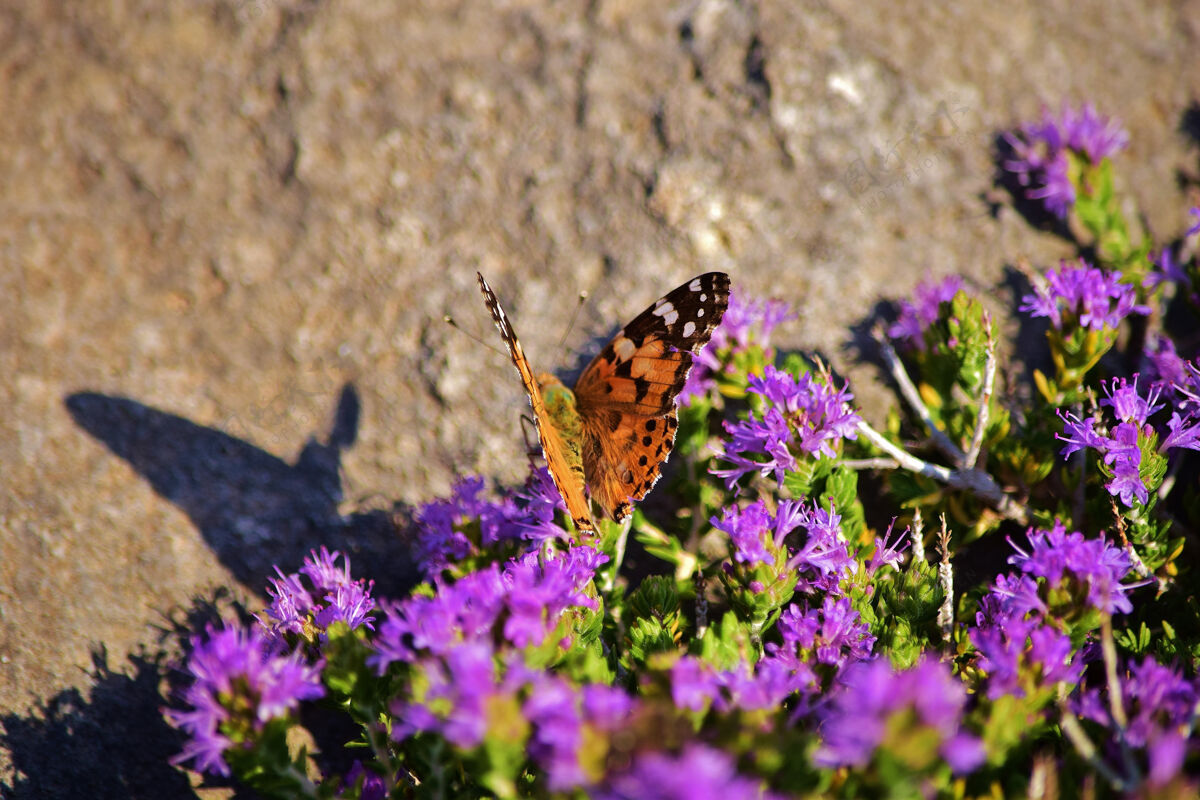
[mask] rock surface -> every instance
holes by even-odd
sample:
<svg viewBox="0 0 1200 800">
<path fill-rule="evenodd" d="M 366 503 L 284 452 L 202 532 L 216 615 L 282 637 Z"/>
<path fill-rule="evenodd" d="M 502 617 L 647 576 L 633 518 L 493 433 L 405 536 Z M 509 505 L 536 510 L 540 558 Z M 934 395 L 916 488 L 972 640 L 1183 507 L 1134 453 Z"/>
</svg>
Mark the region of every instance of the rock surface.
<svg viewBox="0 0 1200 800">
<path fill-rule="evenodd" d="M 241 600 L 254 609 L 272 563 L 290 570 L 317 543 L 339 548 L 387 594 L 411 579 L 412 567 L 384 512 L 445 493 L 457 473 L 478 472 L 509 483 L 525 470 L 517 420 L 526 403 L 507 359 L 451 329 L 443 315 L 499 348 L 474 282 L 480 269 L 502 297 L 530 355 L 546 369 L 575 360 L 557 345 L 583 289 L 592 297 L 567 341 L 579 350 L 697 271 L 725 269 L 746 292 L 782 296 L 803 313 L 782 335 L 785 344 L 820 353 L 851 379 L 869 416 L 883 408 L 874 367 L 856 365 L 850 331 L 927 274 L 965 273 L 1004 316 L 1014 305 L 1004 275 L 1020 257 L 1045 266 L 1068 250 L 1057 236 L 1031 228 L 992 185 L 995 134 L 1063 100 L 1090 100 L 1128 125 L 1132 141 L 1117 170 L 1158 236 L 1175 236 L 1186 222 L 1177 174 L 1196 172 L 1196 153 L 1181 124 L 1200 96 L 1200 3 L 1094 5 L 1085 17 L 1072 2 L 923 4 L 585 1 L 446 2 L 124 2 L 8 5 L 0 11 L 0 248 L 0 404 L 0 789 L 5 797 L 194 797 L 189 777 L 165 763 L 179 743 L 157 713 L 166 695 L 158 677 L 174 627 L 208 607 Z"/>
</svg>

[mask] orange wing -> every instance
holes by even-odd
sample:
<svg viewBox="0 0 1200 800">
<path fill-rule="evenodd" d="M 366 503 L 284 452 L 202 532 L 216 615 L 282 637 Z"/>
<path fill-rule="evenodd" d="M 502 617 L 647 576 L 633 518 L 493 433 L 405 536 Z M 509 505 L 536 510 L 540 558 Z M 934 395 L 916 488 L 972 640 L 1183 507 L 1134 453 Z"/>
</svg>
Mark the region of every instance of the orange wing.
<svg viewBox="0 0 1200 800">
<path fill-rule="evenodd" d="M 728 306 L 730 284 L 727 274 L 715 272 L 698 276 L 664 296 L 621 330 L 583 371 L 574 389 L 583 429 L 582 455 L 585 477 L 592 496 L 608 516 L 621 521 L 629 514 L 630 502 L 642 499 L 654 485 L 674 443 L 677 424 L 675 401 L 685 383 L 695 356 L 708 342 Z"/>
<path fill-rule="evenodd" d="M 566 457 L 567 448 L 562 436 L 547 412 L 539 386 L 512 327 L 496 296 L 481 274 L 477 273 L 480 286 L 487 306 L 517 369 L 528 395 L 540 441 L 550 474 L 577 528 L 582 531 L 595 531 L 588 503 L 584 493 L 584 476 L 580 468 Z"/>
</svg>

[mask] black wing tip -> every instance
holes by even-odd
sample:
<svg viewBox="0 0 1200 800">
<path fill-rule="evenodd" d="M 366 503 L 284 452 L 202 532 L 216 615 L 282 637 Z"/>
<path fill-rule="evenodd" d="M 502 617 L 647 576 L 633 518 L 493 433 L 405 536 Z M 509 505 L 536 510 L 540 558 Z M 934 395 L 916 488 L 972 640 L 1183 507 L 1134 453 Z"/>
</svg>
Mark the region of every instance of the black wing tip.
<svg viewBox="0 0 1200 800">
<path fill-rule="evenodd" d="M 703 284 L 711 285 L 713 289 L 719 292 L 724 292 L 728 290 L 731 284 L 730 276 L 726 272 L 714 271 L 697 276 Z"/>
</svg>

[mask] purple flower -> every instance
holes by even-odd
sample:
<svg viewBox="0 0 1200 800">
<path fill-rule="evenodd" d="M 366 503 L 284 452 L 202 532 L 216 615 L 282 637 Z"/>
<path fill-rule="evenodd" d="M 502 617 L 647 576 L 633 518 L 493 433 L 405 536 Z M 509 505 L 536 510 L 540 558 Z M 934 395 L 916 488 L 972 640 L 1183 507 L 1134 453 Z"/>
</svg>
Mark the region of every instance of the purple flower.
<svg viewBox="0 0 1200 800">
<path fill-rule="evenodd" d="M 381 674 L 395 661 L 412 663 L 427 654 L 443 656 L 464 642 L 493 640 L 498 622 L 503 619 L 503 637 L 517 647 L 541 644 L 557 627 L 563 614 L 570 608 L 596 608 L 598 602 L 585 592 L 598 566 L 608 560 L 607 556 L 588 546 L 576 546 L 564 552 L 543 554 L 536 551 L 510 561 L 502 571 L 496 564 L 469 574 L 452 583 L 436 580 L 434 596 L 414 595 L 388 608 L 368 663 Z"/>
<path fill-rule="evenodd" d="M 1169 432 L 1160 449 L 1181 448 L 1200 450 L 1200 419 L 1190 415 L 1186 418 L 1181 417 L 1178 412 L 1173 412 L 1171 417 L 1167 424 Z"/>
<path fill-rule="evenodd" d="M 1082 660 L 1076 657 L 1069 637 L 1048 625 L 1039 617 L 1012 616 L 992 624 L 981 624 L 970 631 L 970 638 L 980 655 L 979 666 L 988 676 L 988 697 L 994 700 L 1005 694 L 1024 697 L 1030 688 L 1064 682 L 1073 684 L 1078 682 L 1084 666 Z"/>
<path fill-rule="evenodd" d="M 277 577 L 268 579 L 269 585 L 266 593 L 273 599 L 263 614 L 274 622 L 259 621 L 276 636 L 281 636 L 285 633 L 298 634 L 302 633 L 316 604 L 302 582 L 299 574 L 285 574 L 276 566 Z"/>
<path fill-rule="evenodd" d="M 1043 614 L 1048 610 L 1039 593 L 1037 582 L 1028 576 L 1000 574 L 997 578 L 992 590 L 981 599 L 980 610 L 976 616 L 976 622 L 979 627 L 995 626 L 1004 627 L 1013 619 L 1020 620 L 1030 611 L 1037 611 Z"/>
<path fill-rule="evenodd" d="M 277 577 L 269 579 L 268 595 L 273 599 L 258 620 L 274 644 L 284 646 L 283 635 L 319 635 L 324 642 L 325 630 L 335 621 L 346 622 L 352 629 L 363 625 L 374 631 L 373 612 L 377 604 L 370 594 L 374 583 L 351 578 L 349 559 L 338 551 L 329 551 L 323 546 L 319 551 L 312 550 L 296 574 L 285 574 L 276 566 Z M 311 584 L 311 589 L 306 588 L 304 578 Z M 320 596 L 323 602 L 316 601 L 313 596 Z M 337 565 L 338 559 L 342 559 L 342 566 Z"/>
<path fill-rule="evenodd" d="M 1186 286 L 1189 282 L 1187 276 L 1177 258 L 1170 247 L 1164 246 L 1152 261 L 1161 271 L 1161 276 L 1152 274 L 1147 279 L 1155 285 L 1163 280 Z"/>
<path fill-rule="evenodd" d="M 534 728 L 528 748 L 530 755 L 547 773 L 549 790 L 559 792 L 590 785 L 600 776 L 588 774 L 584 764 L 590 754 L 584 751 L 585 746 L 596 747 L 588 733 L 615 731 L 626 720 L 633 708 L 633 699 L 622 690 L 604 685 L 590 685 L 578 690 L 563 679 L 548 673 L 538 672 L 533 675 L 529 694 L 521 709 Z"/>
<path fill-rule="evenodd" d="M 1169 433 L 1160 447 L 1161 452 L 1173 448 L 1197 449 L 1197 436 L 1200 431 L 1200 369 L 1194 363 L 1181 359 L 1170 339 L 1158 336 L 1151 349 L 1146 349 L 1145 354 L 1158 377 L 1152 387 L 1165 392 L 1172 401 L 1172 416 L 1168 424 Z"/>
<path fill-rule="evenodd" d="M 516 504 L 522 513 L 516 519 L 516 524 L 523 530 L 522 538 L 533 541 L 543 541 L 547 539 L 570 539 L 569 533 L 557 521 L 557 512 L 566 510 L 565 504 L 546 466 L 533 471 L 529 477 L 523 490 L 516 495 Z"/>
<path fill-rule="evenodd" d="M 490 546 L 501 542 L 540 541 L 550 538 L 569 539 L 568 532 L 556 523 L 554 514 L 565 506 L 546 469 L 540 468 L 532 473 L 523 489 L 494 502 L 481 497 L 485 487 L 482 477 L 464 477 L 457 482 L 449 498 L 425 503 L 416 513 L 417 532 L 415 544 L 416 557 L 426 576 L 432 577 L 453 563 L 484 552 Z"/>
<path fill-rule="evenodd" d="M 1156 378 L 1152 386 L 1164 393 L 1182 407 L 1200 409 L 1200 371 L 1195 364 L 1184 359 L 1179 355 L 1173 342 L 1165 336 L 1157 334 L 1144 352 Z"/>
<path fill-rule="evenodd" d="M 351 583 L 349 558 L 337 551 L 330 552 L 323 544 L 319 551 L 312 551 L 301 567 L 300 572 L 308 577 L 317 592 L 328 591 Z M 336 561 L 340 557 L 343 562 L 341 567 L 337 566 Z"/>
<path fill-rule="evenodd" d="M 591 582 L 597 568 L 609 560 L 606 555 L 588 546 L 578 546 L 556 555 L 545 555 L 535 552 L 511 561 L 501 577 L 506 591 L 505 601 L 509 614 L 504 629 L 505 637 L 517 647 L 540 643 L 556 626 L 559 618 L 568 607 L 597 608 L 597 601 L 583 592 Z"/>
<path fill-rule="evenodd" d="M 592 794 L 599 800 L 771 800 L 774 796 L 764 789 L 761 781 L 740 776 L 737 772 L 732 756 L 722 751 L 697 743 L 689 743 L 678 756 L 656 752 L 639 755 L 628 771 L 613 778 L 608 786 Z"/>
<path fill-rule="evenodd" d="M 773 330 L 779 325 L 798 316 L 785 302 L 778 300 L 743 299 L 740 291 L 731 292 L 727 310 L 709 342 L 697 355 L 679 399 L 680 404 L 687 405 L 695 398 L 710 393 L 716 386 L 715 375 L 734 372 L 734 356 L 756 346 L 767 350 Z"/>
<path fill-rule="evenodd" d="M 1143 448 L 1159 434 L 1147 419 L 1165 406 L 1156 404 L 1164 385 L 1161 381 L 1153 384 L 1144 398 L 1138 394 L 1137 383 L 1139 375 L 1134 374 L 1132 384 L 1121 378 L 1102 385 L 1108 397 L 1102 404 L 1111 406 L 1119 422 L 1108 432 L 1096 429 L 1097 419 L 1081 420 L 1072 413 L 1058 412 L 1064 421 L 1064 434 L 1057 437 L 1068 444 L 1061 451 L 1064 458 L 1084 448 L 1091 448 L 1100 452 L 1113 478 L 1104 485 L 1111 494 L 1120 498 L 1123 504 L 1131 508 L 1135 501 L 1144 504 L 1148 501 L 1150 488 L 1141 476 Z M 1174 411 L 1167 425 L 1167 432 L 1158 445 L 1159 454 L 1176 448 L 1200 449 L 1200 403 L 1193 403 L 1189 389 L 1173 386 L 1182 399 L 1176 406 L 1184 412 Z"/>
<path fill-rule="evenodd" d="M 841 685 L 824 712 L 821 727 L 822 743 L 812 759 L 819 767 L 866 766 L 880 747 L 910 746 L 915 737 L 923 738 L 926 731 L 935 734 L 939 753 L 957 774 L 969 773 L 983 763 L 985 755 L 978 739 L 960 728 L 967 692 L 940 662 L 926 657 L 911 669 L 895 673 L 887 659 L 851 664 L 842 672 Z"/>
<path fill-rule="evenodd" d="M 1101 270 L 1093 267 L 1081 258 L 1075 263 L 1061 262 L 1059 268 L 1050 270 L 1045 277 L 1045 282 L 1034 286 L 1034 294 L 1025 295 L 1020 309 L 1036 317 L 1046 317 L 1057 330 L 1065 330 L 1076 325 L 1093 330 L 1115 329 L 1125 317 L 1132 313 L 1149 314 L 1149 307 L 1137 304 L 1135 287 L 1120 283 L 1120 272 L 1106 274 Z"/>
<path fill-rule="evenodd" d="M 471 748 L 481 744 L 487 732 L 489 704 L 494 697 L 512 693 L 512 687 L 500 681 L 497 674 L 493 649 L 490 643 L 478 640 L 458 643 L 447 650 L 442 658 L 430 658 L 419 663 L 425 680 L 421 697 L 395 700 L 390 706 L 395 718 L 392 734 L 393 738 L 401 740 L 419 731 L 437 731 L 458 748 Z"/>
<path fill-rule="evenodd" d="M 414 595 L 401 602 L 388 606 L 375 644 L 376 652 L 368 657 L 368 663 L 382 675 L 391 663 L 398 661 L 412 663 L 424 654 L 444 655 L 461 642 L 491 638 L 493 627 L 504 608 L 505 590 L 497 564 L 470 574 L 451 584 L 436 582 L 434 596 Z"/>
<path fill-rule="evenodd" d="M 782 500 L 772 518 L 761 500 L 742 508 L 733 505 L 722 510 L 722 519 L 711 518 L 713 526 L 729 535 L 733 546 L 733 558 L 736 563 L 748 567 L 763 564 L 768 566 L 763 578 L 782 581 L 794 576 L 801 591 L 836 590 L 841 575 L 855 563 L 848 551 L 840 526 L 840 516 L 816 506 L 809 508 L 802 501 Z M 802 526 L 808 533 L 799 549 L 789 547 L 786 542 L 788 535 Z"/>
<path fill-rule="evenodd" d="M 1188 300 L 1193 304 L 1200 304 L 1200 293 L 1197 293 L 1195 283 L 1184 265 L 1170 246 L 1164 246 L 1157 254 L 1151 258 L 1152 263 L 1157 269 L 1146 276 L 1143 286 L 1148 289 L 1153 289 L 1165 282 L 1169 282 L 1178 287 L 1178 291 L 1185 294 Z M 1193 230 L 1200 229 L 1199 225 Z"/>
<path fill-rule="evenodd" d="M 1109 614 L 1132 612 L 1132 606 L 1127 596 L 1128 587 L 1120 583 L 1128 575 L 1131 566 L 1128 554 L 1121 548 L 1108 545 L 1104 539 L 1086 539 L 1080 532 L 1066 533 L 1064 524 L 1057 520 L 1050 530 L 1030 529 L 1027 533 L 1029 552 L 1025 551 L 1009 540 L 1017 552 L 1007 560 L 1028 575 L 1045 579 L 1051 588 L 1079 586 L 1085 589 L 1088 602 L 1093 608 Z"/>
<path fill-rule="evenodd" d="M 494 503 L 481 497 L 485 485 L 482 478 L 473 476 L 460 479 L 453 488 L 450 498 L 426 503 L 418 509 L 415 515 L 417 526 L 415 553 L 418 562 L 427 576 L 435 575 L 451 563 L 480 552 L 480 546 L 508 539 L 520 539 L 522 530 L 511 522 L 511 518 L 517 514 L 511 498 Z M 478 523 L 478 534 L 472 527 Z"/>
<path fill-rule="evenodd" d="M 898 569 L 903 559 L 904 552 L 911 543 L 911 532 L 907 528 L 901 532 L 893 539 L 892 535 L 895 520 L 893 519 L 883 537 L 878 541 L 874 552 L 866 567 L 866 571 L 869 576 L 873 576 L 882 566 L 889 566 L 894 569 Z"/>
<path fill-rule="evenodd" d="M 735 505 L 724 509 L 720 520 L 714 517 L 710 521 L 712 525 L 728 534 L 734 549 L 734 558 L 737 562 L 752 565 L 758 563 L 774 563 L 775 557 L 768 549 L 768 544 L 772 544 L 775 550 L 782 546 L 782 536 L 778 542 L 773 535 L 774 522 L 763 501 L 758 501 L 744 508 Z"/>
<path fill-rule="evenodd" d="M 1197 218 L 1196 223 L 1186 231 L 1185 236 L 1191 236 L 1200 233 L 1200 206 L 1189 208 L 1189 213 Z"/>
<path fill-rule="evenodd" d="M 1184 678 L 1179 670 L 1159 664 L 1148 656 L 1140 663 L 1132 662 L 1122 677 L 1119 702 L 1123 705 L 1128 722 L 1120 727 L 1112 720 L 1106 686 L 1083 690 L 1072 701 L 1072 711 L 1106 729 L 1112 734 L 1105 746 L 1110 758 L 1118 764 L 1123 749 L 1144 750 L 1148 766 L 1146 782 L 1150 788 L 1162 787 L 1181 774 L 1187 754 L 1196 750 L 1195 739 L 1190 737 L 1195 709 L 1200 701 L 1200 680 Z"/>
<path fill-rule="evenodd" d="M 369 595 L 373 582 L 365 587 L 359 581 L 337 587 L 323 598 L 329 605 L 316 614 L 314 621 L 317 627 L 325 629 L 335 622 L 344 622 L 352 629 L 364 626 L 374 631 L 374 617 L 370 614 L 376 607 L 376 601 Z"/>
<path fill-rule="evenodd" d="M 287 715 L 296 709 L 301 701 L 319 698 L 325 694 L 320 679 L 321 662 L 308 666 L 296 654 L 272 655 L 270 644 L 262 631 L 256 628 L 248 630 L 233 627 L 217 630 L 209 626 L 205 636 L 192 637 L 192 651 L 186 665 L 194 681 L 185 691 L 182 698 L 189 710 L 166 710 L 165 715 L 172 724 L 188 733 L 190 737 L 182 752 L 171 760 L 175 765 L 191 759 L 200 771 L 223 775 L 231 774 L 222 752 L 236 744 L 250 743 L 254 734 L 262 731 L 267 721 Z"/>
<path fill-rule="evenodd" d="M 1113 477 L 1105 486 L 1112 496 L 1118 496 L 1126 507 L 1132 507 L 1134 498 L 1144 505 L 1148 500 L 1148 488 L 1142 479 L 1140 470 L 1142 453 L 1138 442 L 1139 430 L 1137 426 L 1126 421 L 1117 425 L 1107 443 L 1104 460 L 1112 469 Z"/>
<path fill-rule="evenodd" d="M 1059 453 L 1065 458 L 1085 448 L 1091 448 L 1103 451 L 1107 449 L 1108 441 L 1106 437 L 1096 432 L 1095 426 L 1099 420 L 1093 417 L 1082 420 L 1072 412 L 1064 412 L 1060 410 L 1058 414 L 1064 422 L 1064 435 L 1055 434 L 1057 438 L 1067 443 Z"/>
<path fill-rule="evenodd" d="M 578 695 L 564 680 L 545 674 L 534 685 L 522 708 L 523 715 L 534 725 L 534 732 L 528 747 L 530 754 L 548 774 L 548 788 L 552 791 L 563 791 L 584 785 L 588 780 L 580 763 L 579 753 L 583 743 L 583 724 Z"/>
<path fill-rule="evenodd" d="M 358 795 L 361 800 L 387 800 L 387 784 L 383 778 L 364 768 L 361 761 L 356 760 L 342 782 L 341 792 L 345 794 L 355 790 L 361 777 L 361 791 Z"/>
<path fill-rule="evenodd" d="M 796 590 L 803 592 L 822 591 L 835 591 L 841 576 L 854 567 L 855 561 L 850 555 L 840 525 L 841 517 L 837 513 L 815 506 L 810 511 L 797 501 L 781 503 L 777 516 L 782 517 L 785 511 L 808 531 L 805 543 L 790 556 L 787 567 L 797 571 L 801 574 Z"/>
<path fill-rule="evenodd" d="M 849 598 L 826 596 L 820 608 L 809 609 L 807 603 L 793 604 L 784 610 L 776 625 L 782 639 L 782 644 L 768 643 L 765 648 L 769 656 L 790 663 L 797 663 L 798 658 L 810 658 L 817 663 L 840 668 L 848 662 L 864 660 L 870 657 L 876 639 L 851 605 Z"/>
<path fill-rule="evenodd" d="M 798 464 L 797 455 L 834 458 L 837 454 L 835 447 L 843 439 L 856 439 L 859 416 L 848 406 L 852 396 L 844 387 L 839 390 L 806 374 L 796 377 L 767 364 L 763 376 L 751 375 L 747 393 L 765 398 L 769 405 L 761 416 L 731 424 L 725 423 L 726 430 L 730 435 L 721 458 L 733 465 L 729 468 L 712 470 L 713 474 L 725 479 L 727 487 L 732 488 L 742 476 L 756 471 L 765 476 L 774 472 L 776 480 L 782 484 L 784 473 Z"/>
<path fill-rule="evenodd" d="M 1085 158 L 1094 165 L 1124 148 L 1128 142 L 1128 134 L 1117 121 L 1100 116 L 1090 104 L 1084 104 L 1077 112 L 1064 102 L 1057 118 L 1044 108 L 1041 122 L 1026 124 L 1013 134 L 1005 134 L 1005 139 L 1012 148 L 1015 158 L 1005 162 L 1004 168 L 1016 175 L 1019 183 L 1027 188 L 1026 197 L 1042 200 L 1048 210 L 1063 219 L 1075 201 L 1075 190 L 1070 181 L 1068 151 Z"/>
<path fill-rule="evenodd" d="M 785 700 L 798 691 L 815 691 L 818 687 L 816 676 L 810 665 L 795 658 L 777 657 L 763 658 L 753 667 L 743 662 L 728 670 L 719 669 L 693 656 L 684 655 L 671 668 L 672 698 L 676 706 L 697 712 L 702 711 L 710 704 L 717 712 L 765 710 L 778 710 Z"/>
<path fill-rule="evenodd" d="M 907 340 L 911 345 L 917 345 L 921 343 L 926 329 L 938 319 L 941 304 L 950 302 L 963 285 L 962 276 L 950 275 L 937 282 L 930 280 L 921 281 L 913 290 L 913 302 L 903 298 L 899 301 L 900 311 L 898 319 L 888 330 L 890 338 Z"/>
<path fill-rule="evenodd" d="M 1111 382 L 1101 385 L 1108 397 L 1100 402 L 1113 408 L 1116 418 L 1123 422 L 1134 422 L 1138 425 L 1144 425 L 1149 416 L 1164 407 L 1155 403 L 1159 396 L 1159 389 L 1151 387 L 1146 398 L 1141 397 L 1137 390 L 1137 381 L 1139 376 L 1135 374 L 1132 386 L 1124 378 L 1114 378 Z"/>
</svg>

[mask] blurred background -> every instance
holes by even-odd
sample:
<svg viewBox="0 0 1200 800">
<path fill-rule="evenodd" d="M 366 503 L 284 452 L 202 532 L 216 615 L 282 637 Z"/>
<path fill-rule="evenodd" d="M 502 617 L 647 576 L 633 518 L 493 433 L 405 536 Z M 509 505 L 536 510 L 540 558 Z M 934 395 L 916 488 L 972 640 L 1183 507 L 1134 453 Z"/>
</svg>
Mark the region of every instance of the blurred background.
<svg viewBox="0 0 1200 800">
<path fill-rule="evenodd" d="M 1132 137 L 1115 170 L 1157 237 L 1178 235 L 1200 172 L 1200 3 L 1136 4 L 1010 3 L 781 2 L 590 0 L 507 2 L 136 1 L 0 4 L 0 793 L 0 797 L 214 797 L 230 791 L 199 787 L 165 762 L 179 742 L 161 720 L 174 631 L 221 608 L 255 608 L 273 563 L 292 571 L 311 546 L 349 551 L 355 574 L 376 579 L 378 595 L 399 592 L 412 578 L 402 530 L 412 507 L 447 491 L 457 474 L 480 473 L 504 486 L 527 471 L 519 419 L 528 404 L 477 292 L 476 269 L 496 288 L 537 369 L 567 368 L 594 353 L 596 341 L 696 272 L 727 270 L 739 291 L 787 299 L 801 317 L 775 334 L 780 345 L 819 354 L 849 379 L 868 418 L 879 419 L 887 395 L 863 342 L 865 327 L 920 279 L 962 273 L 988 296 L 1001 320 L 1017 306 L 1015 264 L 1049 265 L 1072 249 L 1047 220 L 1028 219 L 996 179 L 997 135 L 1068 100 L 1120 118 Z M 567 334 L 580 291 L 590 297 Z M 446 314 L 486 346 L 446 325 Z"/>
</svg>

